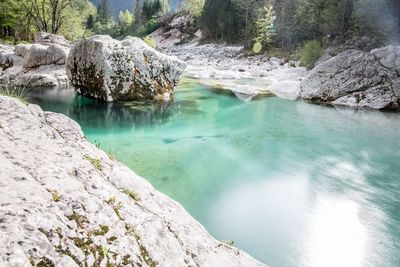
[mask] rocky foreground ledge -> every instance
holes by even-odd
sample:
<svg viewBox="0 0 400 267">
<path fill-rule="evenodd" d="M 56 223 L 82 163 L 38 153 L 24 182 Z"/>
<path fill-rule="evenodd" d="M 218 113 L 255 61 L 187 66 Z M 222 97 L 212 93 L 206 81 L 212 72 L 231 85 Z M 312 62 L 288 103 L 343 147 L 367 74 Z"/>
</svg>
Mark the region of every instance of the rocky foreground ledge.
<svg viewBox="0 0 400 267">
<path fill-rule="evenodd" d="M 114 160 L 86 140 L 78 124 L 63 115 L 42 111 L 37 105 L 26 105 L 13 98 L 0 95 L 0 266 L 181 266 L 264 266 L 242 251 L 213 239 L 202 226 L 198 223 L 177 203 L 156 190 L 147 182 L 120 163 Z"/>
</svg>

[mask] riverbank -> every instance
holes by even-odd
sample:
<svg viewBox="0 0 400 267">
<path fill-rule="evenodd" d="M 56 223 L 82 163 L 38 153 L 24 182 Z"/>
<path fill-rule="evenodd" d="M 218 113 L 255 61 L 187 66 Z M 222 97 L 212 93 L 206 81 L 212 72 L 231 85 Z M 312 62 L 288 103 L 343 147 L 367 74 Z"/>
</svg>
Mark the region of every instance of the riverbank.
<svg viewBox="0 0 400 267">
<path fill-rule="evenodd" d="M 165 53 L 179 58 L 188 64 L 184 76 L 194 79 L 200 83 L 216 89 L 231 91 L 238 97 L 243 100 L 248 101 L 255 97 L 259 97 L 275 95 L 287 99 L 297 99 L 300 94 L 300 82 L 307 74 L 307 70 L 302 67 L 298 67 L 296 62 L 290 62 L 283 58 L 269 57 L 263 54 L 250 56 L 243 56 L 244 47 L 240 46 L 232 46 L 224 44 L 199 44 L 197 40 L 193 40 L 191 43 L 158 48 Z"/>
</svg>

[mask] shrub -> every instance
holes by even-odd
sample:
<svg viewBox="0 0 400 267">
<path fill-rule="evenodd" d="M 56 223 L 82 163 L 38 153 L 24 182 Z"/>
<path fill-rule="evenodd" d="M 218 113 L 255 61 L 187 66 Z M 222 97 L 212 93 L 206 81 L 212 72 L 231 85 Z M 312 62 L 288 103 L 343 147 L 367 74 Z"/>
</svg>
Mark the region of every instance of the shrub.
<svg viewBox="0 0 400 267">
<path fill-rule="evenodd" d="M 143 37 L 143 41 L 148 45 L 153 48 L 157 47 L 156 46 L 156 43 L 154 39 L 152 37 L 148 36 L 147 35 L 144 39 Z"/>
<path fill-rule="evenodd" d="M 150 19 L 145 25 L 145 33 L 148 34 L 152 33 L 153 32 L 159 28 L 159 22 L 155 19 Z"/>
<path fill-rule="evenodd" d="M 317 40 L 311 40 L 313 41 L 309 41 L 304 44 L 303 48 L 301 48 L 299 52 L 300 54 L 300 61 L 301 65 L 309 69 L 312 69 L 315 65 L 316 61 L 319 59 L 323 52 L 323 49 L 320 42 Z"/>
</svg>

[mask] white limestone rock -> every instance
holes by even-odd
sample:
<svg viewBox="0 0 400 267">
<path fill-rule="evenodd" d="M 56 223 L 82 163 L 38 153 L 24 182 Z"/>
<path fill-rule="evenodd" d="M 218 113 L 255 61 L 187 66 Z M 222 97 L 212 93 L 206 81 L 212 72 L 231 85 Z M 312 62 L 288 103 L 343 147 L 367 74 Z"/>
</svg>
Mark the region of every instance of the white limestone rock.
<svg viewBox="0 0 400 267">
<path fill-rule="evenodd" d="M 67 61 L 67 74 L 71 82 L 77 89 L 80 94 L 105 101 L 158 100 L 169 100 L 173 99 L 173 92 L 186 66 L 183 62 L 174 57 L 167 56 L 151 48 L 140 39 L 133 37 L 128 37 L 121 41 L 116 40 L 108 36 L 98 35 L 79 41 L 71 51 Z"/>
<path fill-rule="evenodd" d="M 68 87 L 68 78 L 65 69 L 65 64 L 69 51 L 68 43 L 63 37 L 44 33 L 37 33 L 34 39 L 41 43 L 29 44 L 20 44 L 13 47 L 0 47 L 0 85 L 5 84 L 8 86 L 25 88 L 38 87 Z"/>
<path fill-rule="evenodd" d="M 45 65 L 49 65 L 53 64 L 60 65 L 64 65 L 69 52 L 68 49 L 60 45 L 54 44 L 49 45 L 51 46 L 46 46 L 38 44 L 35 44 L 30 46 L 29 50 L 26 51 L 24 58 L 24 63 L 23 65 L 26 69 L 39 67 Z"/>
<path fill-rule="evenodd" d="M 348 50 L 316 66 L 302 82 L 300 94 L 302 98 L 316 102 L 331 103 L 337 105 L 341 105 L 382 110 L 400 110 L 400 46 L 389 46 L 366 52 L 355 50 Z"/>
</svg>

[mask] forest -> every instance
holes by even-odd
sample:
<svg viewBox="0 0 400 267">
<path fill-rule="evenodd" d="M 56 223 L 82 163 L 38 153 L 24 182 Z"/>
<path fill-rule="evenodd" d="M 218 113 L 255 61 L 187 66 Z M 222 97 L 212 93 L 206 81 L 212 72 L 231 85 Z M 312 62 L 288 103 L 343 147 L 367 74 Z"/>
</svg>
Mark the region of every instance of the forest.
<svg viewBox="0 0 400 267">
<path fill-rule="evenodd" d="M 188 14 L 194 17 L 196 26 L 202 30 L 204 40 L 211 42 L 223 42 L 241 44 L 249 48 L 256 46 L 255 50 L 267 50 L 272 47 L 290 51 L 304 45 L 310 45 L 313 50 L 332 42 L 340 43 L 367 35 L 371 37 L 374 42 L 381 44 L 399 41 L 400 11 L 400 2 L 396 0 L 383 0 L 379 1 L 369 0 L 186 0 L 179 4 L 174 0 L 172 9 L 168 0 L 126 0 L 131 8 L 117 11 L 111 5 L 109 0 L 104 0 L 92 2 L 88 0 L 47 0 L 43 1 L 33 0 L 3 0 L 0 4 L 0 38 L 13 43 L 30 40 L 33 32 L 38 31 L 44 31 L 63 35 L 72 40 L 95 34 L 107 34 L 119 39 L 129 35 L 144 37 L 159 27 L 160 23 L 163 19 L 176 13 L 182 15 Z"/>
</svg>

